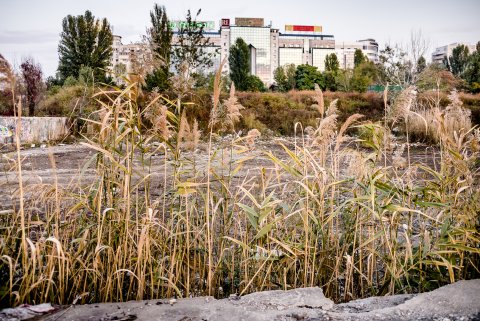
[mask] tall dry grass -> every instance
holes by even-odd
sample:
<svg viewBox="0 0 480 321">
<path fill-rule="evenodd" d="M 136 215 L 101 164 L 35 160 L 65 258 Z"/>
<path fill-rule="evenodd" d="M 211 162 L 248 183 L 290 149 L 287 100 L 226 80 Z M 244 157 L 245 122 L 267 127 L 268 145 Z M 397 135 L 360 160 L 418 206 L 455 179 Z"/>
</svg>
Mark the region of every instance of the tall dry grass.
<svg viewBox="0 0 480 321">
<path fill-rule="evenodd" d="M 227 102 L 220 102 L 220 70 L 216 77 L 206 158 L 186 150 L 186 143 L 196 144 L 199 136 L 183 114 L 182 104 L 154 95 L 143 109 L 138 106 L 138 86 L 134 82 L 124 89 L 99 90 L 95 97 L 102 106 L 95 119 L 89 119 L 100 129 L 95 137 L 85 137 L 83 144 L 96 152 L 88 163 L 94 166 L 97 179 L 88 186 L 74 185 L 63 187 L 58 184 L 36 186 L 41 193 L 34 201 L 22 197 L 21 159 L 19 150 L 15 170 L 19 176 L 19 192 L 12 196 L 21 206 L 0 214 L 0 292 L 2 305 L 48 302 L 64 304 L 210 295 L 221 297 L 270 289 L 286 289 L 320 285 L 328 297 L 341 301 L 368 296 L 423 291 L 458 280 L 479 277 L 480 240 L 478 214 L 480 206 L 478 161 L 479 131 L 451 133 L 445 117 L 438 117 L 440 163 L 435 167 L 408 161 L 405 169 L 390 165 L 390 160 L 404 157 L 403 149 L 393 152 L 384 147 L 389 126 L 358 123 L 362 115 L 351 116 L 338 130 L 336 105 L 333 101 L 325 111 L 321 92 L 317 92 L 319 117 L 311 137 L 299 137 L 293 146 L 282 144 L 283 156 L 267 151 L 262 152 L 270 161 L 270 166 L 241 171 L 253 157 L 246 152 L 252 149 L 253 132 L 245 137 L 234 136 L 227 146 L 213 144 L 214 127 L 225 120 L 232 129 L 240 109 L 232 94 Z M 346 138 L 347 129 L 355 125 L 370 133 L 364 149 L 358 140 Z M 161 170 L 152 166 L 152 156 L 163 154 Z M 152 127 L 147 129 L 142 121 L 149 118 Z M 226 118 L 219 113 L 224 107 Z"/>
</svg>

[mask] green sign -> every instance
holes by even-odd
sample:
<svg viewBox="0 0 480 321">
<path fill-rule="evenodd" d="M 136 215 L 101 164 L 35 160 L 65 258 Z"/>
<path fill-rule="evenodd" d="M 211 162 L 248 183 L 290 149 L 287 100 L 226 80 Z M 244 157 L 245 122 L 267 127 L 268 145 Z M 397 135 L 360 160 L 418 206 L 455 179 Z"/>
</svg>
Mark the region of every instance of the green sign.
<svg viewBox="0 0 480 321">
<path fill-rule="evenodd" d="M 201 28 L 203 25 L 204 30 L 214 30 L 215 26 L 215 25 L 214 21 L 192 21 L 190 23 L 192 27 Z M 180 21 L 176 20 L 178 21 L 171 21 L 170 20 L 169 25 L 172 30 L 177 30 L 188 27 L 188 22 L 186 21 Z"/>
</svg>

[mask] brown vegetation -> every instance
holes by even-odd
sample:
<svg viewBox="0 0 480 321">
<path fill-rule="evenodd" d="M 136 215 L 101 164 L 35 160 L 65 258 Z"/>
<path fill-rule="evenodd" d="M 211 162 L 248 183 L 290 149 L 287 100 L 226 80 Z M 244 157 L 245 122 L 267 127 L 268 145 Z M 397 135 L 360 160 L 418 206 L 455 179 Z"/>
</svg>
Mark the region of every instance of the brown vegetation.
<svg viewBox="0 0 480 321">
<path fill-rule="evenodd" d="M 107 101 L 91 122 L 100 127 L 97 136 L 89 138 L 83 143 L 97 152 L 92 159 L 98 179 L 88 186 L 73 185 L 63 188 L 56 184 L 37 186 L 38 197 L 32 201 L 23 199 L 22 164 L 21 156 L 10 160 L 11 170 L 18 174 L 18 192 L 11 196 L 21 205 L 0 213 L 0 280 L 3 305 L 48 302 L 56 303 L 122 301 L 176 296 L 241 294 L 268 289 L 285 289 L 319 285 L 328 297 L 341 301 L 366 296 L 422 291 L 447 283 L 479 276 L 480 242 L 478 219 L 480 200 L 478 160 L 480 139 L 478 131 L 451 133 L 445 117 L 439 117 L 439 163 L 432 167 L 427 164 L 414 164 L 409 157 L 409 144 L 392 152 L 386 147 L 390 134 L 386 123 L 358 125 L 359 115 L 350 116 L 345 122 L 341 121 L 342 95 L 325 93 L 326 102 L 316 101 L 318 105 L 329 106 L 324 115 L 319 115 L 316 106 L 311 111 L 312 137 L 298 137 L 293 148 L 282 145 L 287 157 L 283 159 L 268 151 L 264 151 L 272 163 L 249 176 L 234 177 L 249 157 L 243 153 L 252 147 L 253 131 L 246 137 L 233 137 L 227 147 L 218 149 L 212 144 L 213 126 L 210 130 L 206 166 L 203 172 L 196 165 L 198 153 L 185 153 L 180 147 L 186 140 L 195 142 L 195 137 L 183 139 L 187 132 L 192 134 L 192 122 L 179 119 L 183 112 L 190 109 L 157 96 L 142 110 L 137 106 L 136 83 L 121 91 L 101 91 L 95 96 Z M 247 109 L 256 107 L 246 102 L 262 99 L 268 112 L 284 110 L 283 101 L 313 101 L 311 96 L 296 92 L 287 94 L 241 94 L 239 100 Z M 152 194 L 155 173 L 151 171 L 149 158 L 160 150 L 164 155 L 163 195 Z M 356 144 L 346 144 L 345 134 L 351 125 L 359 126 L 370 133 L 369 149 L 358 148 Z M 140 113 L 146 115 L 149 108 L 161 108 L 151 113 L 156 130 L 146 131 Z M 222 101 L 217 87 L 214 102 L 215 112 Z M 295 120 L 291 116 L 282 123 Z M 167 175 L 167 166 L 174 171 Z"/>
</svg>

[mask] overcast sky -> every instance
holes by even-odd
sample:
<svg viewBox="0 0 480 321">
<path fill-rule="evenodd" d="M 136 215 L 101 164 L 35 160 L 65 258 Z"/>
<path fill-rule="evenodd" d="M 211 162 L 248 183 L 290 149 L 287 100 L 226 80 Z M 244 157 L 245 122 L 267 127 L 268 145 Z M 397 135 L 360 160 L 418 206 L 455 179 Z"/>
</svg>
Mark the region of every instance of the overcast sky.
<svg viewBox="0 0 480 321">
<path fill-rule="evenodd" d="M 284 31 L 284 24 L 321 25 L 325 34 L 332 34 L 337 41 L 352 41 L 365 38 L 375 38 L 383 48 L 386 43 L 397 44 L 406 44 L 412 31 L 420 30 L 430 42 L 429 55 L 436 47 L 455 42 L 469 42 L 473 44 L 480 40 L 480 0 L 472 0 L 318 0 L 314 1 L 300 0 L 251 0 L 229 1 L 211 0 L 195 1 L 166 0 L 156 2 L 165 5 L 171 20 L 182 19 L 188 9 L 202 9 L 201 20 L 214 20 L 217 26 L 220 18 L 249 17 L 264 17 L 267 24 L 271 21 L 274 27 Z M 22 57 L 31 56 L 42 65 L 45 76 L 54 75 L 58 64 L 57 50 L 62 19 L 69 14 L 77 15 L 82 14 L 88 9 L 98 18 L 106 17 L 114 28 L 114 33 L 123 36 L 123 43 L 139 41 L 149 23 L 149 13 L 155 1 L 136 0 L 0 0 L 0 52 L 12 63 L 18 67 Z"/>
</svg>

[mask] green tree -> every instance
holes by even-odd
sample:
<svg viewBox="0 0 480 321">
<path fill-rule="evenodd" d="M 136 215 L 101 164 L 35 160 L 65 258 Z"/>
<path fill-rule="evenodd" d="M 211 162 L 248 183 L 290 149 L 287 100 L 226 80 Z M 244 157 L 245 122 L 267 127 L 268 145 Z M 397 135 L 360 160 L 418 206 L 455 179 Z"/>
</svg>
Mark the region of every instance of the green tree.
<svg viewBox="0 0 480 321">
<path fill-rule="evenodd" d="M 336 91 L 337 89 L 336 74 L 337 76 L 338 72 L 327 71 L 322 75 L 324 76 L 325 84 L 325 88 L 328 90 L 332 91 Z"/>
<path fill-rule="evenodd" d="M 344 92 L 349 92 L 352 90 L 352 86 L 353 70 L 351 69 L 348 69 L 344 70 L 340 70 L 335 78 L 336 86 L 337 84 L 337 89 Z"/>
<path fill-rule="evenodd" d="M 266 90 L 265 84 L 262 81 L 258 76 L 254 75 L 248 75 L 246 83 L 246 90 L 249 91 L 257 92 L 257 91 L 261 92 L 265 92 Z"/>
<path fill-rule="evenodd" d="M 359 92 L 367 92 L 368 86 L 372 84 L 377 80 L 378 76 L 378 68 L 373 62 L 366 60 L 354 69 L 350 84 L 351 86 L 351 90 Z"/>
<path fill-rule="evenodd" d="M 339 68 L 339 62 L 336 54 L 334 53 L 327 55 L 325 59 L 325 69 L 327 72 L 331 72 L 334 74 L 336 74 L 338 72 Z"/>
<path fill-rule="evenodd" d="M 105 71 L 108 66 L 112 53 L 112 49 L 113 37 L 111 28 L 106 18 L 101 21 L 95 19 L 91 12 L 87 10 L 84 15 L 75 16 L 69 15 L 63 19 L 61 37 L 58 48 L 59 58 L 59 65 L 58 70 L 62 80 L 70 76 L 77 78 L 81 67 L 84 66 L 91 67 L 94 71 L 95 78 L 100 81 L 105 81 Z"/>
<path fill-rule="evenodd" d="M 230 77 L 233 82 L 238 90 L 243 91 L 248 90 L 248 78 L 250 70 L 250 55 L 248 46 L 242 38 L 237 38 L 233 46 L 231 46 L 228 61 L 229 59 Z"/>
<path fill-rule="evenodd" d="M 296 87 L 300 90 L 314 90 L 314 84 L 316 83 L 325 91 L 325 82 L 321 72 L 320 73 L 316 67 L 309 65 L 304 64 L 297 66 L 295 79 L 296 83 Z"/>
<path fill-rule="evenodd" d="M 295 88 L 295 73 L 296 69 L 294 64 L 285 64 L 287 65 L 277 67 L 274 72 L 274 79 L 276 82 L 279 90 L 283 92 L 286 92 Z"/>
<path fill-rule="evenodd" d="M 168 18 L 165 7 L 155 4 L 153 9 L 150 13 L 151 22 L 151 26 L 147 31 L 147 37 L 153 56 L 153 71 L 147 74 L 145 81 L 147 90 L 151 90 L 155 87 L 162 92 L 170 87 L 170 83 L 169 79 L 171 75 L 169 71 L 170 67 L 171 53 L 172 48 L 171 47 L 173 32 L 170 27 Z"/>
<path fill-rule="evenodd" d="M 469 57 L 467 65 L 463 74 L 463 78 L 466 80 L 469 85 L 471 91 L 476 93 L 480 91 L 480 40 L 476 46 L 476 51 L 472 53 Z"/>
<path fill-rule="evenodd" d="M 201 9 L 199 9 L 194 18 L 188 9 L 185 21 L 178 31 L 177 40 L 173 47 L 174 64 L 177 70 L 180 70 L 180 65 L 186 63 L 191 71 L 195 71 L 199 69 L 211 67 L 213 64 L 212 58 L 217 53 L 208 52 L 207 48 L 211 46 L 210 38 L 204 36 L 204 24 L 197 23 L 197 19 L 201 13 Z"/>
<path fill-rule="evenodd" d="M 356 48 L 354 54 L 354 68 L 355 68 L 366 61 L 367 60 L 361 49 Z"/>
<path fill-rule="evenodd" d="M 468 62 L 469 58 L 469 50 L 467 46 L 463 45 L 460 45 L 453 49 L 452 54 L 448 59 L 448 66 L 450 71 L 456 76 L 460 76 L 464 72 Z"/>
<path fill-rule="evenodd" d="M 285 87 L 286 87 L 287 79 L 283 66 L 278 66 L 274 71 L 274 79 L 278 87 L 278 90 L 283 92 L 287 91 Z"/>
<path fill-rule="evenodd" d="M 417 62 L 417 73 L 419 73 L 423 72 L 426 68 L 427 67 L 426 63 L 426 59 L 422 56 L 421 55 Z"/>
</svg>

